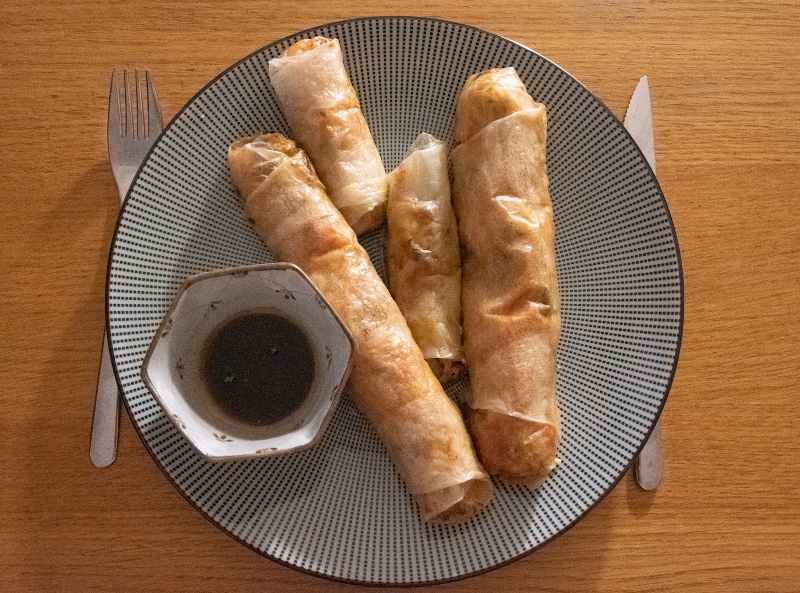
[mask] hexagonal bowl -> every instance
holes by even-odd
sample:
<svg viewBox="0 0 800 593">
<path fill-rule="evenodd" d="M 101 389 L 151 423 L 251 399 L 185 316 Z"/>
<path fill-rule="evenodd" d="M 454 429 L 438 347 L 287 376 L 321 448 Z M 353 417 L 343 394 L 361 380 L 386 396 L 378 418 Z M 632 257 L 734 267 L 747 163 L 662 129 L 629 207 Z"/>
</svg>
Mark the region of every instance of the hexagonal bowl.
<svg viewBox="0 0 800 593">
<path fill-rule="evenodd" d="M 319 441 L 339 401 L 355 357 L 355 344 L 352 336 L 322 295 L 299 267 L 287 263 L 273 263 L 238 267 L 198 274 L 187 279 L 173 301 L 151 343 L 142 366 L 142 380 L 178 429 L 203 456 L 214 460 L 225 460 L 281 454 L 311 447 Z M 307 336 L 313 352 L 315 373 L 310 392 L 298 409 L 285 418 L 264 426 L 254 426 L 238 420 L 223 412 L 213 400 L 201 375 L 201 354 L 205 343 L 213 331 L 237 315 L 257 310 L 275 312 L 295 323 Z"/>
</svg>

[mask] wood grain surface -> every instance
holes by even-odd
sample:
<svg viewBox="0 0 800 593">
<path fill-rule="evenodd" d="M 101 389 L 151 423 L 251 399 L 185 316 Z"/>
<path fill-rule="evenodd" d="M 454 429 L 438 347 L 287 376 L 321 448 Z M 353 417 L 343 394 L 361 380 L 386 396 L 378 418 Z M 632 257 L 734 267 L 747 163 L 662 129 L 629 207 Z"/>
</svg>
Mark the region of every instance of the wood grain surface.
<svg viewBox="0 0 800 593">
<path fill-rule="evenodd" d="M 659 178 L 677 229 L 685 276 L 685 325 L 679 366 L 664 414 L 665 477 L 656 493 L 643 493 L 628 475 L 584 520 L 541 550 L 496 571 L 434 589 L 454 591 L 800 591 L 800 199 L 800 4 L 793 2 L 564 0 L 401 3 L 361 1 L 286 3 L 238 0 L 223 2 L 4 0 L 0 5 L 0 303 L 0 590 L 6 592 L 183 591 L 342 591 L 353 587 L 302 574 L 251 552 L 217 529 L 186 503 L 154 464 L 125 414 L 122 418 L 117 462 L 101 471 L 89 463 L 89 436 L 103 327 L 106 262 L 118 208 L 117 192 L 107 159 L 105 125 L 110 74 L 113 66 L 149 66 L 158 85 L 165 121 L 225 67 L 269 42 L 308 27 L 355 16 L 407 14 L 445 18 L 477 26 L 521 42 L 553 60 L 585 84 L 621 119 L 638 78 L 648 75 L 652 95 Z"/>
</svg>

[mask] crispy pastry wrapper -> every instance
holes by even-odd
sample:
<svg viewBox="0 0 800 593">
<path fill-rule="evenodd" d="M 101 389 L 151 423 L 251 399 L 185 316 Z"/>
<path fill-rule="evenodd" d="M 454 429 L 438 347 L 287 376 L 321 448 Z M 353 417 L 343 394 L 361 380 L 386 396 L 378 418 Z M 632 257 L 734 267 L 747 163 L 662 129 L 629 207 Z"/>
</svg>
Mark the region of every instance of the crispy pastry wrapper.
<svg viewBox="0 0 800 593">
<path fill-rule="evenodd" d="M 307 152 L 320 179 L 326 187 L 328 195 L 350 225 L 358 234 L 380 225 L 384 221 L 387 192 L 386 173 L 379 153 L 362 112 L 355 92 L 344 66 L 339 40 L 317 37 L 299 41 L 290 47 L 279 57 L 269 61 L 269 76 L 297 144 Z"/>
<path fill-rule="evenodd" d="M 556 353 L 560 330 L 560 305 L 555 263 L 553 214 L 548 188 L 545 154 L 546 136 L 545 106 L 534 102 L 512 68 L 495 70 L 469 78 L 458 101 L 455 125 L 456 147 L 452 152 L 454 202 L 463 254 L 462 303 L 465 359 L 470 376 L 469 425 L 479 456 L 488 471 L 511 482 L 533 484 L 541 482 L 556 464 L 556 450 L 561 431 L 556 396 Z"/>
<path fill-rule="evenodd" d="M 448 156 L 446 144 L 423 132 L 411 146 L 410 153 L 390 175 L 387 209 L 389 288 L 411 330 L 413 336 L 440 382 L 452 379 L 463 371 L 463 359 L 461 331 L 461 267 L 456 220 L 451 201 Z"/>
<path fill-rule="evenodd" d="M 242 197 L 245 213 L 272 252 L 282 260 L 296 264 L 304 270 L 350 330 L 357 344 L 356 360 L 348 382 L 349 395 L 371 423 L 421 509 L 425 521 L 453 522 L 468 519 L 485 506 L 491 497 L 491 483 L 476 456 L 463 419 L 427 365 L 401 313 L 353 231 L 329 199 L 305 153 L 280 134 L 271 134 L 235 142 L 229 149 L 230 174 Z"/>
</svg>

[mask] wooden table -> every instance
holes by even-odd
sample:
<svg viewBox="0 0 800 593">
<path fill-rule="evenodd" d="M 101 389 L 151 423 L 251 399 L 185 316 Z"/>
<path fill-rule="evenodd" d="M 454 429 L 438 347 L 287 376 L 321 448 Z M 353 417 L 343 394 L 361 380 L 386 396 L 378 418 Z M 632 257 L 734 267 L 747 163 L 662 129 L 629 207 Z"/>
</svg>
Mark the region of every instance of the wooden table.
<svg viewBox="0 0 800 593">
<path fill-rule="evenodd" d="M 454 591 L 798 591 L 800 583 L 800 135 L 800 4 L 789 2 L 670 2 L 482 0 L 465 7 L 433 0 L 413 12 L 463 22 L 512 38 L 546 55 L 582 81 L 621 118 L 639 76 L 648 75 L 652 92 L 659 178 L 677 228 L 685 275 L 685 326 L 678 370 L 663 417 L 666 470 L 663 484 L 654 494 L 641 491 L 629 475 L 578 525 L 536 553 L 488 574 L 436 588 Z M 156 77 L 166 120 L 201 87 L 230 64 L 263 45 L 300 29 L 353 16 L 411 13 L 412 8 L 399 2 L 184 2 L 4 1 L 0 7 L 0 205 L 2 300 L 0 366 L 0 591 L 341 591 L 350 587 L 296 572 L 249 551 L 209 523 L 182 498 L 152 461 L 125 414 L 122 419 L 117 462 L 101 471 L 88 461 L 89 435 L 103 326 L 105 266 L 119 204 L 107 158 L 104 128 L 111 67 L 147 65 Z"/>
</svg>

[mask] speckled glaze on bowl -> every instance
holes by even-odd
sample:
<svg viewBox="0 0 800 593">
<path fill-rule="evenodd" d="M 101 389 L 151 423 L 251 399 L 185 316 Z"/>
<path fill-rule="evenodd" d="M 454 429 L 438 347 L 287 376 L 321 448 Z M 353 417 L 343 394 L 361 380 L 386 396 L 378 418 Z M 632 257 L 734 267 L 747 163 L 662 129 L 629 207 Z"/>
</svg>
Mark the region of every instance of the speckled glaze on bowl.
<svg viewBox="0 0 800 593">
<path fill-rule="evenodd" d="M 224 71 L 197 94 L 168 125 L 135 178 L 117 228 L 110 260 L 108 299 L 110 345 L 124 401 L 147 449 L 178 491 L 214 524 L 257 553 L 313 575 L 360 584 L 409 585 L 440 583 L 491 570 L 537 549 L 575 524 L 614 487 L 632 463 L 654 425 L 665 402 L 677 364 L 683 321 L 683 281 L 677 240 L 664 196 L 638 147 L 615 116 L 583 85 L 543 56 L 512 41 L 469 26 L 423 18 L 389 17 L 352 20 L 319 26 L 265 46 Z M 557 452 L 561 462 L 538 489 L 496 483 L 493 501 L 478 517 L 457 526 L 425 524 L 373 429 L 345 396 L 322 439 L 315 448 L 278 457 L 223 463 L 210 463 L 192 448 L 139 378 L 144 354 L 178 288 L 189 275 L 219 268 L 270 261 L 272 257 L 245 219 L 229 175 L 225 151 L 232 140 L 270 130 L 291 134 L 269 82 L 267 62 L 297 40 L 317 35 L 339 38 L 347 68 L 388 171 L 397 165 L 420 131 L 450 141 L 456 97 L 467 76 L 488 68 L 514 66 L 533 97 L 546 105 L 548 117 L 547 161 L 556 233 L 556 259 L 562 303 L 562 336 L 559 344 L 557 388 L 564 435 Z M 360 237 L 379 273 L 384 274 L 384 229 Z M 467 385 L 461 382 L 447 388 L 454 397 Z"/>
</svg>

